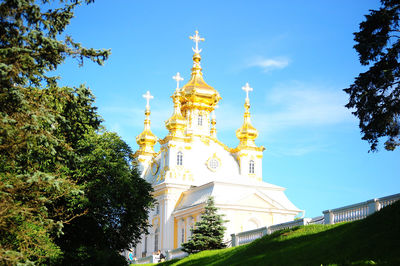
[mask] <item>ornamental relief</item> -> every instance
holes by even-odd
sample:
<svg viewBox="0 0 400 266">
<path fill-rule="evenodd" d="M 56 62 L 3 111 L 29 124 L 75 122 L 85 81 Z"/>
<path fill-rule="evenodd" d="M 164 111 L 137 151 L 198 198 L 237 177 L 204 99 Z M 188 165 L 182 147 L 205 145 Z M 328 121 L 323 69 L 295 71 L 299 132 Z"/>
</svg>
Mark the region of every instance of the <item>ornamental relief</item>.
<svg viewBox="0 0 400 266">
<path fill-rule="evenodd" d="M 219 169 L 221 165 L 221 161 L 216 155 L 216 153 L 214 153 L 213 156 L 212 156 L 206 161 L 206 165 L 209 170 L 215 172 Z"/>
</svg>

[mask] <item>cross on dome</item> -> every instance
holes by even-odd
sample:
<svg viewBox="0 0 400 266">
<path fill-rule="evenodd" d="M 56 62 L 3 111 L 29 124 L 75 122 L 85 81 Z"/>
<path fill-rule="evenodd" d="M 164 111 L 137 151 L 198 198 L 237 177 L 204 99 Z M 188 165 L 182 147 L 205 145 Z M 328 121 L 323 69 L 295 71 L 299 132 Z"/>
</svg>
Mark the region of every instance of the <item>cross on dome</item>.
<svg viewBox="0 0 400 266">
<path fill-rule="evenodd" d="M 247 84 L 246 82 L 246 85 L 242 87 L 242 91 L 243 89 L 246 93 L 246 98 L 248 101 L 249 97 L 249 92 L 254 90 L 253 89 L 253 88 L 250 87 L 248 82 Z"/>
<path fill-rule="evenodd" d="M 152 99 L 155 97 L 151 95 L 149 91 L 147 91 L 146 94 L 142 95 L 144 99 L 145 98 L 147 100 L 146 109 L 150 109 L 150 105 L 149 103 L 150 99 Z"/>
<path fill-rule="evenodd" d="M 178 71 L 176 75 L 172 77 L 175 81 L 176 79 L 177 85 L 176 91 L 177 90 L 178 92 L 179 86 L 179 82 L 184 80 L 180 75 L 180 74 Z"/>
<path fill-rule="evenodd" d="M 195 33 L 197 33 L 193 36 L 189 36 L 189 38 L 193 40 L 196 44 L 196 48 L 191 47 L 193 48 L 192 49 L 194 52 L 199 54 L 202 50 L 201 48 L 199 51 L 198 46 L 199 41 L 205 41 L 205 39 L 200 37 L 198 34 L 198 32 L 196 29 Z"/>
</svg>

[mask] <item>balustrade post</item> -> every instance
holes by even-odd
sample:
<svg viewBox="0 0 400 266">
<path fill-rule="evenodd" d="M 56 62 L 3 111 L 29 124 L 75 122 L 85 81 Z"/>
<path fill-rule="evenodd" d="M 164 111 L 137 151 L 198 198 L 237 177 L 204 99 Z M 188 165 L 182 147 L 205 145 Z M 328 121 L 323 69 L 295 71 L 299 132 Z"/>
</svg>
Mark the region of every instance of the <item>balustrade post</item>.
<svg viewBox="0 0 400 266">
<path fill-rule="evenodd" d="M 372 214 L 379 210 L 379 201 L 377 199 L 373 199 L 368 201 L 367 200 L 368 210 L 367 216 Z"/>
<path fill-rule="evenodd" d="M 266 225 L 264 228 L 263 226 L 262 235 L 263 236 L 264 236 L 268 234 L 268 231 Z"/>
<path fill-rule="evenodd" d="M 324 217 L 324 223 L 327 224 L 334 224 L 334 215 L 332 211 L 330 210 L 325 210 L 327 211 L 323 211 Z"/>
<path fill-rule="evenodd" d="M 236 234 L 231 234 L 231 239 L 232 247 L 238 246 L 237 240 L 238 242 L 238 236 L 237 238 Z"/>
</svg>

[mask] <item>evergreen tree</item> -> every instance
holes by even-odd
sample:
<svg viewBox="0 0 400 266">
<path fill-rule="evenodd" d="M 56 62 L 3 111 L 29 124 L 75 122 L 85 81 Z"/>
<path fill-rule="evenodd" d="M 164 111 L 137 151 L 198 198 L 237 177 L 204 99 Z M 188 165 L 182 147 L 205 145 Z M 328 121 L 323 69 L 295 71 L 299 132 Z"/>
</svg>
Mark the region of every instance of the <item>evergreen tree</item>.
<svg viewBox="0 0 400 266">
<path fill-rule="evenodd" d="M 68 263 L 74 265 L 93 263 L 113 257 L 113 265 L 125 262 L 118 252 L 139 240 L 139 235 L 146 231 L 147 212 L 152 202 L 150 192 L 152 187 L 142 180 L 130 164 L 130 149 L 117 135 L 101 131 L 101 117 L 97 114 L 93 96 L 90 90 L 82 85 L 75 88 L 58 86 L 58 77 L 51 74 L 68 57 L 76 58 L 81 66 L 86 58 L 101 65 L 108 58 L 110 51 L 83 47 L 66 34 L 65 29 L 74 15 L 74 9 L 80 5 L 94 0 L 2 0 L 0 4 L 0 265 Z"/>
<path fill-rule="evenodd" d="M 206 203 L 205 210 L 201 217 L 201 220 L 195 223 L 194 227 L 192 230 L 192 235 L 188 242 L 182 244 L 182 248 L 184 252 L 191 253 L 196 253 L 204 250 L 221 249 L 226 247 L 226 245 L 223 241 L 224 234 L 226 227 L 222 225 L 227 221 L 222 219 L 223 215 L 217 214 L 217 209 L 214 204 L 214 200 L 213 197 L 209 197 Z"/>
<path fill-rule="evenodd" d="M 359 75 L 351 86 L 343 91 L 348 93 L 350 97 L 347 106 L 345 107 L 356 110 L 352 113 L 359 118 L 359 126 L 363 134 L 362 139 L 370 142 L 370 151 L 376 151 L 380 139 L 385 137 L 385 150 L 393 150 L 400 145 L 400 65 L 399 61 L 400 51 L 400 38 L 399 34 L 400 28 L 399 22 L 400 10 L 400 2 L 397 0 L 381 0 L 382 7 L 378 10 L 370 10 L 370 14 L 366 15 L 366 20 L 360 23 L 360 31 L 355 33 L 354 32 L 356 44 L 354 47 L 358 53 L 361 65 L 370 65 L 369 70 Z"/>
</svg>

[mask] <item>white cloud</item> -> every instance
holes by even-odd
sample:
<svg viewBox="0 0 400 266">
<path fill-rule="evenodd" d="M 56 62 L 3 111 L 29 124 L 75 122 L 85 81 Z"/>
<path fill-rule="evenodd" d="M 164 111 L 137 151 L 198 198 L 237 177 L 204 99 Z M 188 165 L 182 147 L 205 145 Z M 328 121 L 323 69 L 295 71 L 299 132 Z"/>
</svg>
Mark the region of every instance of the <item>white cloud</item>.
<svg viewBox="0 0 400 266">
<path fill-rule="evenodd" d="M 251 115 L 252 124 L 257 128 L 260 134 L 257 142 L 266 144 L 271 142 L 280 143 L 279 145 L 284 146 L 284 150 L 275 150 L 276 155 L 299 156 L 323 150 L 328 150 L 329 145 L 325 143 L 326 137 L 330 134 L 328 128 L 337 127 L 356 122 L 350 111 L 344 107 L 347 100 L 346 94 L 339 88 L 332 88 L 328 86 L 316 84 L 308 84 L 294 81 L 279 85 L 271 89 L 265 89 L 266 93 L 264 102 L 257 102 L 250 100 L 252 102 Z M 234 136 L 235 130 L 240 127 L 243 121 L 243 109 L 242 104 L 235 106 L 228 104 L 221 104 L 220 108 L 217 112 L 217 129 L 225 136 L 230 135 Z"/>
<path fill-rule="evenodd" d="M 266 89 L 265 102 L 261 107 L 259 102 L 257 105 L 252 104 L 251 110 L 253 123 L 259 130 L 271 132 L 277 132 L 297 127 L 318 126 L 324 126 L 344 123 L 353 119 L 350 111 L 344 107 L 347 99 L 345 94 L 339 89 L 334 89 L 316 85 L 310 85 L 299 82 L 290 82 L 271 89 Z M 216 115 L 222 120 L 219 124 L 223 130 L 231 130 L 240 126 L 242 122 L 243 112 L 242 104 L 236 107 L 230 104 L 222 104 Z M 237 117 L 241 119 L 232 119 L 232 117 Z"/>
<path fill-rule="evenodd" d="M 277 131 L 294 127 L 311 126 L 327 126 L 352 121 L 353 117 L 348 109 L 344 107 L 347 99 L 345 93 L 340 89 L 334 89 L 321 85 L 310 85 L 298 82 L 292 82 L 287 84 L 283 84 L 272 89 L 266 96 L 266 105 L 271 112 L 259 114 L 260 118 L 258 118 L 261 127 L 269 131 Z"/>
<path fill-rule="evenodd" d="M 249 67 L 260 67 L 265 72 L 267 72 L 276 69 L 282 69 L 288 66 L 290 62 L 290 60 L 289 59 L 284 57 L 270 58 L 257 57 L 252 59 L 251 59 L 247 65 Z"/>
</svg>

